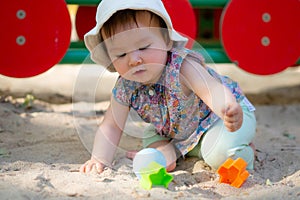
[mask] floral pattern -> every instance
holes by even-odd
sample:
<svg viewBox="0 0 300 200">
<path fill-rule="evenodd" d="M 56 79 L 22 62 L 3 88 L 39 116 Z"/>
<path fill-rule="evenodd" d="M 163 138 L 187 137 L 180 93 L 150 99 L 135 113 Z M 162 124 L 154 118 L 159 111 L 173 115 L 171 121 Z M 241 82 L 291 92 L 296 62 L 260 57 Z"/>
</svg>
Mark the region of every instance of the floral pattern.
<svg viewBox="0 0 300 200">
<path fill-rule="evenodd" d="M 201 63 L 203 67 L 205 67 L 212 76 L 228 87 L 235 96 L 238 102 L 244 99 L 245 97 L 237 83 L 225 76 L 220 75 L 212 69 L 205 65 L 203 57 L 198 53 L 194 51 L 186 49 L 172 49 L 169 55 L 165 70 L 157 83 L 149 85 L 144 85 L 137 82 L 127 80 L 121 77 L 120 76 L 113 90 L 113 96 L 118 102 L 127 106 L 135 110 L 138 114 L 145 122 L 153 124 L 156 128 L 156 132 L 162 136 L 172 139 L 175 145 L 182 154 L 184 155 L 194 148 L 198 143 L 201 137 L 219 118 L 200 98 L 193 93 L 189 96 L 187 96 L 182 92 L 179 79 L 180 73 L 180 68 L 184 59 L 189 56 Z"/>
</svg>

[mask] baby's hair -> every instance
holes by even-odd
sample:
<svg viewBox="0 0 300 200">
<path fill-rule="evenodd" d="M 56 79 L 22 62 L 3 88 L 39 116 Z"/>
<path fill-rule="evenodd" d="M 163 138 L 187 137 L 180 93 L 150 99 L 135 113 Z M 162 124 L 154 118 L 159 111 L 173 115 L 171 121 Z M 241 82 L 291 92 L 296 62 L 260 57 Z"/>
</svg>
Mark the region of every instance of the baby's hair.
<svg viewBox="0 0 300 200">
<path fill-rule="evenodd" d="M 138 26 L 137 19 L 136 19 L 138 14 L 140 13 L 141 14 L 146 12 L 150 14 L 150 24 L 152 19 L 156 18 L 159 22 L 160 27 L 166 29 L 167 27 L 166 23 L 165 22 L 162 18 L 155 14 L 149 11 L 144 10 L 140 10 L 124 9 L 126 10 L 121 10 L 117 12 L 108 20 L 104 23 L 102 29 L 107 37 L 110 37 L 114 35 L 118 27 L 128 25 L 128 22 L 132 22 L 136 24 L 137 28 Z"/>
</svg>

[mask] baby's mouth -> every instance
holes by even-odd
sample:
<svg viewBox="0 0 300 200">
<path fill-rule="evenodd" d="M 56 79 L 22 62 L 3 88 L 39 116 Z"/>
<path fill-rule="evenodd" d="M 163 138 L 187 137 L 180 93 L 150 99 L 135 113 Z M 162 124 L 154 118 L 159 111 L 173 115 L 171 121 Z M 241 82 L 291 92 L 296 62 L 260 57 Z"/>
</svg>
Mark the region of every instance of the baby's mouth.
<svg viewBox="0 0 300 200">
<path fill-rule="evenodd" d="M 139 67 L 134 67 L 136 68 L 132 69 L 132 74 L 135 75 L 139 74 L 147 70 L 146 69 L 144 66 L 137 66 Z"/>
</svg>

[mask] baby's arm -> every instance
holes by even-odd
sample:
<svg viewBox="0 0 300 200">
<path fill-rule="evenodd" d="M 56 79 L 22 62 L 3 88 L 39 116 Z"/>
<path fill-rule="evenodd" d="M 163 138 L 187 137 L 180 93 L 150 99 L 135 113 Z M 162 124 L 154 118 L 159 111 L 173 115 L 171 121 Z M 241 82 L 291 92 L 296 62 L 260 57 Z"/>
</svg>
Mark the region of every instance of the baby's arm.
<svg viewBox="0 0 300 200">
<path fill-rule="evenodd" d="M 241 107 L 231 92 L 227 87 L 223 85 L 208 73 L 206 69 L 197 62 L 195 60 L 187 58 L 184 62 L 181 68 L 181 83 L 186 90 L 186 94 L 193 92 L 203 100 L 212 110 L 215 113 L 221 118 L 222 118 L 226 127 L 230 131 L 234 131 L 238 130 L 241 126 L 243 121 L 243 113 Z"/>
<path fill-rule="evenodd" d="M 95 136 L 92 154 L 91 159 L 81 166 L 80 171 L 86 173 L 90 172 L 94 169 L 96 169 L 98 173 L 101 173 L 104 169 L 105 166 L 111 166 L 114 156 L 116 150 L 119 144 L 120 139 L 122 135 L 122 131 L 125 125 L 129 110 L 129 108 L 118 103 L 112 98 L 111 104 L 107 110 L 103 120 Z"/>
</svg>

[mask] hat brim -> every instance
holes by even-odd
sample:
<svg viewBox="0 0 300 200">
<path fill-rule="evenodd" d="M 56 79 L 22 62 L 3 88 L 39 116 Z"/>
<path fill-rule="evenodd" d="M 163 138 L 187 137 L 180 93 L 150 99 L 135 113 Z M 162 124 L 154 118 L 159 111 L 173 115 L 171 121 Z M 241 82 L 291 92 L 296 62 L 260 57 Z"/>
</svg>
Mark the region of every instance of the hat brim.
<svg viewBox="0 0 300 200">
<path fill-rule="evenodd" d="M 85 44 L 88 49 L 91 53 L 91 59 L 96 63 L 108 68 L 109 71 L 115 71 L 113 66 L 111 66 L 111 62 L 106 51 L 106 49 L 100 34 L 100 30 L 105 22 L 115 13 L 118 11 L 127 9 L 138 10 L 144 10 L 149 11 L 157 15 L 163 19 L 166 23 L 170 39 L 173 43 L 173 47 L 177 48 L 184 47 L 189 40 L 174 30 L 170 17 L 167 12 L 161 0 L 154 1 L 144 0 L 138 0 L 140 1 L 132 0 L 123 1 L 111 0 L 103 0 L 99 5 L 97 10 L 96 17 L 96 26 L 87 33 L 85 34 L 84 38 Z"/>
</svg>

